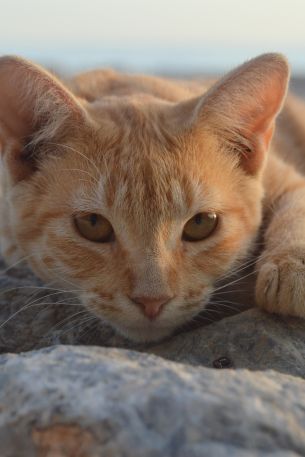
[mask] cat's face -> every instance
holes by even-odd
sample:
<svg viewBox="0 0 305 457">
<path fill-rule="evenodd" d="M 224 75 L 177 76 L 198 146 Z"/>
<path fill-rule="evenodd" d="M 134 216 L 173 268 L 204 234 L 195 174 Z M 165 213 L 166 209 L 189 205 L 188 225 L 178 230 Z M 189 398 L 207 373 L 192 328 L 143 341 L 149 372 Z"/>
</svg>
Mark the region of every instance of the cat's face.
<svg viewBox="0 0 305 457">
<path fill-rule="evenodd" d="M 139 341 L 157 340 L 170 334 L 178 327 L 193 319 L 207 304 L 218 279 L 230 272 L 237 261 L 243 258 L 256 234 L 261 218 L 262 187 L 257 173 L 251 173 L 243 166 L 234 148 L 226 146 L 210 127 L 209 123 L 202 123 L 200 128 L 177 129 L 168 127 L 177 121 L 177 111 L 147 96 L 133 96 L 119 100 L 110 98 L 87 108 L 93 122 L 70 135 L 66 132 L 45 142 L 41 148 L 39 166 L 27 179 L 22 179 L 10 192 L 11 223 L 16 240 L 34 271 L 45 280 L 60 283 L 64 289 L 77 289 L 76 294 L 85 306 L 128 338 Z"/>
<path fill-rule="evenodd" d="M 125 335 L 135 340 L 159 339 L 191 319 L 206 306 L 216 280 L 231 269 L 236 260 L 244 255 L 260 223 L 261 185 L 241 171 L 231 154 L 222 150 L 215 137 L 203 131 L 201 136 L 188 134 L 179 139 L 165 137 L 157 121 L 152 122 L 148 113 L 140 128 L 137 124 L 137 118 L 145 110 L 139 103 L 131 115 L 132 119 L 119 126 L 123 108 L 117 106 L 117 121 L 111 125 L 106 112 L 99 120 L 99 126 L 107 125 L 108 139 L 104 140 L 104 128 L 92 138 L 92 134 L 74 141 L 67 139 L 64 146 L 49 145 L 50 150 L 57 151 L 57 157 L 44 162 L 41 170 L 22 186 L 14 204 L 18 215 L 15 219 L 16 235 L 25 255 L 33 254 L 29 259 L 29 263 L 37 274 L 49 281 L 56 280 L 66 289 L 79 288 L 78 296 L 86 306 Z M 189 220 L 200 214 L 210 215 L 212 222 L 197 220 L 204 239 L 187 240 L 184 229 Z M 103 235 L 104 227 L 99 228 L 99 214 L 108 220 L 106 230 L 114 231 L 101 242 L 88 239 Z M 82 217 L 86 225 L 78 230 L 76 223 Z"/>
</svg>

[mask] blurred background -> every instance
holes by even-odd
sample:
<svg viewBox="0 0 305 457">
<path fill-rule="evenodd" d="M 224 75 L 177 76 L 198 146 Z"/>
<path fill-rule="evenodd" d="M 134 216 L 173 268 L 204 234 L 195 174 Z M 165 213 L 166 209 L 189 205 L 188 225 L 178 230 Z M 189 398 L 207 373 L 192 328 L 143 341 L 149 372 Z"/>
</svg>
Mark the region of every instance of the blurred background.
<svg viewBox="0 0 305 457">
<path fill-rule="evenodd" d="M 195 75 L 212 75 L 221 74 L 247 59 L 264 52 L 277 51 L 286 54 L 290 61 L 297 85 L 305 76 L 305 0 L 259 0 L 253 1 L 225 0 L 44 0 L 0 0 L 1 11 L 0 34 L 0 54 L 18 54 L 65 73 L 69 73 L 96 67 L 112 67 L 133 72 L 144 72 L 182 76 Z"/>
</svg>

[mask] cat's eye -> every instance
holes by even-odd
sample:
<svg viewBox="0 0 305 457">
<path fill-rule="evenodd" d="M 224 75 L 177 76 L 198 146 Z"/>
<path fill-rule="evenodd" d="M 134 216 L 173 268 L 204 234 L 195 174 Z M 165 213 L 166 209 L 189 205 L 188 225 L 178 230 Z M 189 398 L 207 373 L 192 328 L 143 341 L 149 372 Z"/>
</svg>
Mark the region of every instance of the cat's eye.
<svg viewBox="0 0 305 457">
<path fill-rule="evenodd" d="M 205 212 L 207 213 L 202 212 L 197 214 L 192 218 L 188 221 L 184 227 L 182 238 L 186 241 L 200 241 L 206 238 L 212 234 L 216 228 L 218 221 L 218 217 L 216 213 L 212 212 Z"/>
<path fill-rule="evenodd" d="M 114 240 L 114 234 L 113 227 L 107 219 L 100 215 L 93 213 L 92 214 L 76 216 L 74 218 L 74 222 L 80 234 L 85 238 L 91 241 L 96 242 L 104 243 L 109 242 Z"/>
</svg>

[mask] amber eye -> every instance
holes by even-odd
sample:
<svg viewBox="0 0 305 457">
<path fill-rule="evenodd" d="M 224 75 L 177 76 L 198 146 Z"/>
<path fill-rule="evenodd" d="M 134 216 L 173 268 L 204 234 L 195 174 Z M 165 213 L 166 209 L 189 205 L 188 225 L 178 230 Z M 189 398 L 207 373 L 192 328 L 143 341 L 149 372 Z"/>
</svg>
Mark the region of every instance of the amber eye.
<svg viewBox="0 0 305 457">
<path fill-rule="evenodd" d="M 184 227 L 182 238 L 186 241 L 199 241 L 204 239 L 211 235 L 217 226 L 218 218 L 217 214 L 213 212 L 208 212 L 206 213 L 199 213 L 189 220 Z"/>
<path fill-rule="evenodd" d="M 85 238 L 91 241 L 96 242 L 104 243 L 109 242 L 114 240 L 114 232 L 112 226 L 108 220 L 102 216 L 94 213 L 86 215 L 78 216 L 74 216 L 74 221 L 77 228 L 80 234 Z"/>
</svg>

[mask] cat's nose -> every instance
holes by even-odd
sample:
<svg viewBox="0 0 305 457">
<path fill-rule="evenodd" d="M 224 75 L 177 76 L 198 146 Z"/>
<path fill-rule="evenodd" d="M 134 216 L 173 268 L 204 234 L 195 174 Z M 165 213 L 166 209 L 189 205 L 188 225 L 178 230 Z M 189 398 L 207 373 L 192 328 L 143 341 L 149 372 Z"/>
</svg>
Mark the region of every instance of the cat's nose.
<svg viewBox="0 0 305 457">
<path fill-rule="evenodd" d="M 135 296 L 131 297 L 132 301 L 140 307 L 145 316 L 152 320 L 156 318 L 161 312 L 165 304 L 169 302 L 173 297 L 169 295 L 164 295 L 156 297 L 148 296 Z"/>
</svg>

